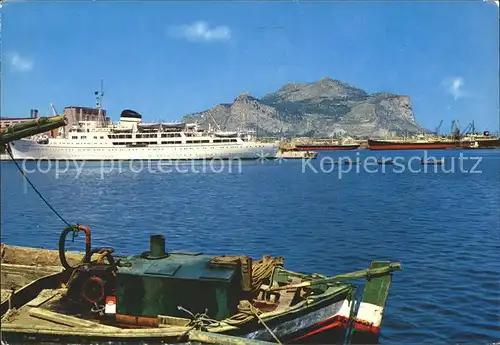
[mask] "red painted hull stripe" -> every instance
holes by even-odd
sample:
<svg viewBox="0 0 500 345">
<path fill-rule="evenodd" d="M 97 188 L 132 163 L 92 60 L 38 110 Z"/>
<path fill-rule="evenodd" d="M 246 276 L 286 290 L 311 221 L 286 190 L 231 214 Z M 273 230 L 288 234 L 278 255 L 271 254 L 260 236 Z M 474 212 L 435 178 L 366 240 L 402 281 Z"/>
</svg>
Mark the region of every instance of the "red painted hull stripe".
<svg viewBox="0 0 500 345">
<path fill-rule="evenodd" d="M 310 327 L 310 331 L 298 337 L 291 340 L 291 342 L 297 341 L 317 334 L 333 328 L 340 327 L 346 328 L 349 319 L 346 317 L 337 315 L 337 316 L 323 320 L 315 324 Z M 372 333 L 378 335 L 380 332 L 380 328 L 375 326 L 367 325 L 359 321 L 354 320 L 353 326 L 356 330 L 366 332 Z"/>
<path fill-rule="evenodd" d="M 297 341 L 314 335 L 325 331 L 333 328 L 342 326 L 343 322 L 339 321 L 335 321 L 322 327 L 309 332 L 299 337 L 292 340 L 291 342 Z"/>
<path fill-rule="evenodd" d="M 380 328 L 375 326 L 367 325 L 364 324 L 359 322 L 354 322 L 353 326 L 356 330 L 360 331 L 367 332 L 375 334 L 379 334 L 380 332 Z"/>
</svg>

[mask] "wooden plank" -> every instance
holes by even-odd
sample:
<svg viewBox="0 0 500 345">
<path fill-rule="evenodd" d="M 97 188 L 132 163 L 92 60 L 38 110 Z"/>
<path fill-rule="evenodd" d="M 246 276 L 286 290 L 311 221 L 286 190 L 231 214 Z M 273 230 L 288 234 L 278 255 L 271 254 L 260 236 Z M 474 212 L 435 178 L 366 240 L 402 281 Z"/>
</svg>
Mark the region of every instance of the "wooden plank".
<svg viewBox="0 0 500 345">
<path fill-rule="evenodd" d="M 183 318 L 170 316 L 162 315 L 158 315 L 158 327 L 169 327 L 176 326 L 187 327 L 191 321 L 190 319 Z"/>
<path fill-rule="evenodd" d="M 265 341 L 256 340 L 237 337 L 214 333 L 191 330 L 188 335 L 189 340 L 195 342 L 200 342 L 206 344 L 216 344 L 239 345 L 263 345 L 272 344 L 272 343 Z"/>
<path fill-rule="evenodd" d="M 2 323 L 2 332 L 28 333 L 41 334 L 66 335 L 86 337 L 131 338 L 158 338 L 174 336 L 175 338 L 185 334 L 191 329 L 187 327 L 176 327 L 168 328 L 124 329 L 94 324 L 98 327 L 81 327 L 63 328 L 56 326 L 50 327 L 38 325 L 29 325 L 10 323 Z"/>
<path fill-rule="evenodd" d="M 10 324 L 2 324 L 2 332 L 7 333 L 13 333 L 64 336 L 80 337 L 83 339 L 88 337 L 107 338 L 118 338 L 135 339 L 146 338 L 148 339 L 155 338 L 172 343 L 186 343 L 186 338 L 190 340 L 208 344 L 248 345 L 269 345 L 274 344 L 269 342 L 248 339 L 225 335 L 192 330 L 185 327 L 172 327 L 172 329 L 163 328 L 161 329 L 118 329 L 114 331 L 84 328 L 74 328 L 66 329 L 42 327 L 37 325 L 33 326 Z"/>
<path fill-rule="evenodd" d="M 38 307 L 61 293 L 60 292 L 59 290 L 47 289 L 43 289 L 40 293 L 36 298 L 30 301 L 26 304 L 26 306 L 33 307 Z"/>
<path fill-rule="evenodd" d="M 72 327 L 94 328 L 114 330 L 117 330 L 118 328 L 110 326 L 104 325 L 94 322 L 77 318 L 72 316 L 65 315 L 57 313 L 47 310 L 39 308 L 32 308 L 28 311 L 30 316 L 48 321 L 58 324 L 64 325 Z"/>
</svg>

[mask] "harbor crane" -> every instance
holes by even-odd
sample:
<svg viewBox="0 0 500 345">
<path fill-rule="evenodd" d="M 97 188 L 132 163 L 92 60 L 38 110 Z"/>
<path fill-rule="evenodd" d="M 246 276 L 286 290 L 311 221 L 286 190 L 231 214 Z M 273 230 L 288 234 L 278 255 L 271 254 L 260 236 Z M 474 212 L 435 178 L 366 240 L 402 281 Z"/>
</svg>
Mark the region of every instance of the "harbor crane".
<svg viewBox="0 0 500 345">
<path fill-rule="evenodd" d="M 57 110 L 55 108 L 53 103 L 50 103 L 50 107 L 52 111 L 53 115 L 54 116 L 58 116 Z"/>
<path fill-rule="evenodd" d="M 451 133 L 452 137 L 458 140 L 459 138 L 460 140 L 460 134 L 461 134 L 460 130 L 459 121 L 457 120 L 453 120 L 451 126 Z"/>
<path fill-rule="evenodd" d="M 442 119 L 436 129 L 436 132 L 435 130 L 436 135 L 439 135 L 439 132 L 441 127 L 443 123 L 443 121 Z"/>
</svg>

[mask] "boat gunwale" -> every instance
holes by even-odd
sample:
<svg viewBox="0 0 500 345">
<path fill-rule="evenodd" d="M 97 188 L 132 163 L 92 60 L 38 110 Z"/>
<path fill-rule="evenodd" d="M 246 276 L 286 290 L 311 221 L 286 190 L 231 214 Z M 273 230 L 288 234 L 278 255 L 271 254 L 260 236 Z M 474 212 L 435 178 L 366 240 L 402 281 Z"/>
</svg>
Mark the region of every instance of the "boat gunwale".
<svg viewBox="0 0 500 345">
<path fill-rule="evenodd" d="M 346 293 L 352 288 L 352 284 L 338 283 L 334 283 L 334 285 L 328 287 L 324 293 L 312 297 L 308 297 L 302 301 L 292 306 L 288 306 L 286 309 L 276 310 L 265 312 L 258 316 L 266 322 L 272 321 L 284 316 L 292 315 L 309 308 L 313 308 L 322 305 L 344 293 Z M 36 286 L 42 283 L 52 283 L 51 286 L 55 286 L 57 282 L 52 279 L 67 277 L 71 274 L 69 270 L 61 270 L 63 271 L 47 275 L 33 281 L 14 292 L 8 299 L 1 303 L 0 307 L 2 312 L 0 316 L 4 317 L 7 313 L 9 309 L 9 304 L 12 300 L 12 306 L 18 309 L 26 305 L 35 298 L 43 290 L 45 286 Z M 221 325 L 209 329 L 215 333 L 227 331 L 239 330 L 239 327 L 224 323 L 224 320 L 220 320 Z M 23 299 L 23 294 L 27 293 L 30 292 L 30 296 L 34 295 L 34 298 L 24 297 Z M 163 327 L 151 327 L 150 330 L 157 329 Z M 17 266 L 12 264 L 1 264 L 4 265 Z M 8 324 L 2 324 L 2 329 Z M 298 272 L 289 271 L 298 275 Z M 16 265 L 19 266 L 26 266 L 24 265 Z M 28 290 L 35 289 L 32 291 Z"/>
</svg>

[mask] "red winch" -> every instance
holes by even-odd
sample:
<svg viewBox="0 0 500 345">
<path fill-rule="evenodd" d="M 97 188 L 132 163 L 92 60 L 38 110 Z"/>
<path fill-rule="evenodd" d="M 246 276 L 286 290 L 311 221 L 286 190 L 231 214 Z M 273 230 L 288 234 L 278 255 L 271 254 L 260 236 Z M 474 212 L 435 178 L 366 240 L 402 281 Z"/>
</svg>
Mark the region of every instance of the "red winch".
<svg viewBox="0 0 500 345">
<path fill-rule="evenodd" d="M 67 296 L 72 299 L 80 300 L 90 304 L 90 311 L 96 313 L 103 314 L 103 310 L 106 314 L 113 314 L 116 312 L 115 286 L 115 281 L 117 268 L 117 264 L 112 255 L 114 248 L 91 248 L 91 232 L 89 227 L 77 224 L 66 228 L 61 234 L 59 244 L 59 256 L 62 266 L 67 270 L 73 271 L 68 282 L 68 292 Z M 65 253 L 65 245 L 68 234 L 72 233 L 74 239 L 80 230 L 85 233 L 85 253 L 81 262 L 74 266 L 70 266 Z M 97 253 L 97 259 L 92 261 L 92 256 Z M 103 260 L 107 258 L 107 263 Z"/>
</svg>

